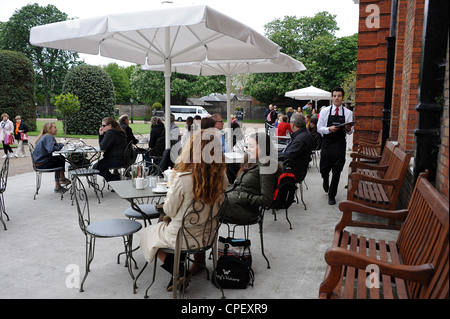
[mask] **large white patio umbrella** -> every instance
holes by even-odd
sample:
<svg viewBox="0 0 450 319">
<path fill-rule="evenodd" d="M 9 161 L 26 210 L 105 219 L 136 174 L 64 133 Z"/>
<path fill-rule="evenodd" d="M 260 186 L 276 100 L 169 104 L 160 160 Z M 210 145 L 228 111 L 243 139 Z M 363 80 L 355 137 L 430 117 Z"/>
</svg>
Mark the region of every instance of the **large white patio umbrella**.
<svg viewBox="0 0 450 319">
<path fill-rule="evenodd" d="M 316 107 L 317 105 L 317 101 L 320 100 L 331 100 L 331 92 L 326 91 L 315 87 L 314 86 L 310 86 L 308 87 L 291 91 L 285 93 L 285 96 L 293 99 L 300 100 L 315 100 Z"/>
<path fill-rule="evenodd" d="M 101 17 L 71 20 L 31 28 L 30 43 L 33 45 L 97 55 L 144 65 L 165 65 L 165 108 L 166 114 L 170 114 L 170 87 L 171 67 L 172 63 L 180 63 L 210 60 L 234 60 L 276 58 L 280 55 L 278 45 L 245 25 L 207 6 L 190 6 L 186 7 L 174 7 L 142 12 L 106 15 Z M 170 132 L 166 129 L 166 147 L 170 147 Z"/>
<path fill-rule="evenodd" d="M 217 75 L 226 75 L 227 99 L 227 127 L 230 127 L 230 118 L 232 113 L 231 106 L 231 75 L 250 73 L 279 73 L 298 72 L 306 70 L 305 66 L 299 61 L 281 52 L 279 58 L 269 59 L 236 60 L 218 61 L 206 61 L 200 62 L 172 64 L 172 72 L 194 75 L 202 75 L 206 76 Z M 145 65 L 140 68 L 145 70 L 158 71 L 163 71 L 165 66 L 159 66 Z"/>
</svg>

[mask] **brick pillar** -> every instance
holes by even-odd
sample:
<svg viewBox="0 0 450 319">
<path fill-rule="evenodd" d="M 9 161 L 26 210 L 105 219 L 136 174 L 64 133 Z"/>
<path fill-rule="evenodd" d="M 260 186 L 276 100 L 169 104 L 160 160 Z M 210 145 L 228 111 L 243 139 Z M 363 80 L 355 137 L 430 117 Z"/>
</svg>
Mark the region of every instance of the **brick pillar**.
<svg viewBox="0 0 450 319">
<path fill-rule="evenodd" d="M 421 58 L 421 52 L 423 31 L 424 13 L 424 0 L 400 0 L 400 6 L 402 7 L 399 11 L 405 13 L 405 26 L 403 29 L 403 51 L 398 53 L 403 55 L 402 57 L 403 61 L 401 73 L 397 74 L 400 78 L 398 78 L 400 87 L 396 87 L 400 93 L 399 100 L 397 100 L 399 121 L 398 128 L 398 137 L 399 145 L 404 151 L 413 152 L 415 149 L 414 130 L 418 127 L 417 118 L 417 112 L 415 108 L 417 104 L 419 79 Z"/>
<path fill-rule="evenodd" d="M 357 69 L 355 105 L 354 113 L 355 118 L 358 122 L 356 126 L 353 141 L 355 151 L 360 137 L 372 137 L 376 138 L 382 129 L 382 125 L 384 102 L 384 95 L 386 72 L 387 44 L 386 38 L 389 36 L 390 26 L 391 0 L 360 0 L 360 6 L 359 31 L 358 40 Z"/>
<path fill-rule="evenodd" d="M 443 113 L 441 120 L 442 125 L 441 128 L 441 144 L 439 152 L 438 160 L 437 175 L 436 183 L 436 187 L 449 201 L 449 133 L 449 44 L 447 47 L 446 69 L 445 74 Z"/>
</svg>

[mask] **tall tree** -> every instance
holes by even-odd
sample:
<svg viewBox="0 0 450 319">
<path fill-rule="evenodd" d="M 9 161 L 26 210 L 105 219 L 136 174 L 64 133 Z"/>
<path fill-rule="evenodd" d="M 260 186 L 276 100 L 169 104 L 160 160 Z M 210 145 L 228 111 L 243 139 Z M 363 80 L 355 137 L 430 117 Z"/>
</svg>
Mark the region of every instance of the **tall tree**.
<svg viewBox="0 0 450 319">
<path fill-rule="evenodd" d="M 283 19 L 277 19 L 265 25 L 266 35 L 273 41 L 280 45 L 281 51 L 302 62 L 307 67 L 306 71 L 295 73 L 263 74 L 252 74 L 244 88 L 244 93 L 252 96 L 264 103 L 281 102 L 285 101 L 284 92 L 312 85 L 329 91 L 335 86 L 341 84 L 348 74 L 356 68 L 357 34 L 349 37 L 336 38 L 335 33 L 338 29 L 335 19 L 337 17 L 326 12 L 321 12 L 312 17 L 298 17 L 287 16 Z"/>
<path fill-rule="evenodd" d="M 45 104 L 49 107 L 51 95 L 61 93 L 63 80 L 68 70 L 74 65 L 80 64 L 77 60 L 79 54 L 66 51 L 33 46 L 29 42 L 30 29 L 35 26 L 67 20 L 68 18 L 67 14 L 62 12 L 52 5 L 42 7 L 35 3 L 28 5 L 16 10 L 15 12 L 7 22 L 2 24 L 0 31 L 0 48 L 24 53 L 32 62 L 36 73 L 37 91 L 45 97 Z"/>
<path fill-rule="evenodd" d="M 108 65 L 103 67 L 104 71 L 109 75 L 114 85 L 116 99 L 116 103 L 121 104 L 129 104 L 131 98 L 134 98 L 133 94 L 130 87 L 130 79 L 128 73 L 126 68 L 120 66 L 116 63 L 109 63 Z"/>
</svg>

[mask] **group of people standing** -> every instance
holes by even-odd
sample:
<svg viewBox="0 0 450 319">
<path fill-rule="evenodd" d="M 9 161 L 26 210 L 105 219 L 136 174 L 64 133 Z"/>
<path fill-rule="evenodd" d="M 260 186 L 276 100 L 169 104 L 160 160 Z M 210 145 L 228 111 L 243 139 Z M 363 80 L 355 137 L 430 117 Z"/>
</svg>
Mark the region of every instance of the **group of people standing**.
<svg viewBox="0 0 450 319">
<path fill-rule="evenodd" d="M 9 119 L 9 115 L 6 113 L 2 113 L 2 120 L 0 124 L 0 139 L 2 142 L 4 154 L 1 158 L 11 157 L 9 158 L 17 157 L 15 158 L 26 156 L 24 145 L 27 141 L 26 134 L 29 130 L 28 126 L 21 120 L 21 116 L 17 115 L 15 118 L 16 123 L 15 124 Z M 15 153 L 10 146 L 15 143 L 17 143 L 17 149 Z"/>
</svg>

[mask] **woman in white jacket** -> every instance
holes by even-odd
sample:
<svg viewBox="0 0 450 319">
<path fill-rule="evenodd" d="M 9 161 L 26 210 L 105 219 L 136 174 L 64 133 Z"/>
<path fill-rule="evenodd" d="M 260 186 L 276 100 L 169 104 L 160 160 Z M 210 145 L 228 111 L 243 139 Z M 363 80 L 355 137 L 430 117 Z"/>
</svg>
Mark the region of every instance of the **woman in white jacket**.
<svg viewBox="0 0 450 319">
<path fill-rule="evenodd" d="M 5 145 L 5 141 L 8 136 L 12 136 L 13 137 L 14 130 L 14 126 L 12 122 L 12 121 L 9 120 L 9 115 L 3 112 L 2 116 L 2 120 L 0 124 L 0 140 L 2 141 L 5 154 L 2 158 L 6 158 L 9 152 L 11 158 L 14 157 L 14 153 L 9 143 Z"/>
<path fill-rule="evenodd" d="M 211 206 L 213 206 L 213 214 L 217 214 L 224 199 L 224 193 L 228 183 L 226 172 L 226 166 L 220 140 L 212 130 L 202 130 L 202 132 L 195 133 L 185 145 L 175 164 L 175 177 L 169 188 L 163 207 L 165 215 L 164 221 L 147 227 L 143 231 L 140 243 L 141 249 L 146 260 L 151 263 L 156 255 L 163 263 L 162 268 L 171 273 L 173 269 L 174 258 L 173 254 L 168 254 L 158 249 L 161 248 L 175 248 L 176 240 L 178 231 L 181 226 L 184 213 L 194 200 L 204 209 L 200 211 L 201 217 L 207 218 Z M 203 233 L 196 230 L 196 226 L 185 225 L 185 227 L 190 228 L 189 232 L 199 234 L 199 240 Z M 180 278 L 179 285 L 190 277 L 188 273 L 185 278 Z M 170 291 L 174 288 L 171 280 L 166 291 Z M 184 273 L 180 269 L 180 274 Z M 200 160 L 192 160 L 196 158 Z"/>
</svg>

